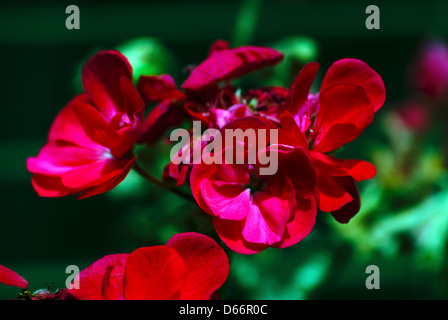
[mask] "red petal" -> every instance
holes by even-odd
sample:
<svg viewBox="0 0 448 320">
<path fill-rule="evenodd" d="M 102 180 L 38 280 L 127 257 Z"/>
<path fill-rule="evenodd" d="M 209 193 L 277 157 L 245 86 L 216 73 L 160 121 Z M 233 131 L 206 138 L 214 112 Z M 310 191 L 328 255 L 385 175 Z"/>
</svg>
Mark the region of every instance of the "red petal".
<svg viewBox="0 0 448 320">
<path fill-rule="evenodd" d="M 321 87 L 321 92 L 325 91 L 328 88 L 336 84 L 351 84 L 359 86 L 363 88 L 371 102 L 373 103 L 375 112 L 381 108 L 384 103 L 386 96 L 385 87 L 382 78 L 371 68 L 363 61 L 355 59 L 342 59 L 335 62 L 328 70 L 323 80 Z"/>
<path fill-rule="evenodd" d="M 186 277 L 186 267 L 180 255 L 172 248 L 164 246 L 155 246 L 137 249 L 130 254 L 126 262 L 125 275 L 125 294 L 124 296 L 126 300 L 163 300 L 172 299 L 178 297 L 179 291 L 184 285 Z"/>
<path fill-rule="evenodd" d="M 96 185 L 110 180 L 119 175 L 124 168 L 125 168 L 129 161 L 125 159 L 121 160 L 111 159 L 107 159 L 83 166 L 77 168 L 67 172 L 61 176 L 62 182 L 66 186 L 70 188 L 77 188 L 85 186 Z"/>
<path fill-rule="evenodd" d="M 303 114 L 306 110 L 301 109 L 305 106 L 305 102 L 308 100 L 308 95 L 319 68 L 319 64 L 317 62 L 309 63 L 302 68 L 297 76 L 294 81 L 288 93 L 285 104 L 285 110 L 290 112 L 294 116 L 299 114 Z M 298 117 L 301 118 L 301 116 Z"/>
<path fill-rule="evenodd" d="M 273 247 L 280 248 L 285 248 L 293 245 L 299 242 L 306 237 L 310 233 L 313 228 L 315 224 L 317 211 L 316 202 L 314 198 L 304 199 L 298 200 L 297 205 L 297 209 L 295 212 L 294 219 L 287 224 L 283 237 L 281 241 L 273 245 Z"/>
<path fill-rule="evenodd" d="M 348 177 L 341 177 L 321 176 L 317 175 L 317 189 L 319 193 L 319 207 L 322 211 L 327 212 L 332 212 L 339 209 L 346 204 L 353 200 L 353 199 L 344 182 Z"/>
<path fill-rule="evenodd" d="M 122 182 L 127 175 L 131 169 L 136 159 L 136 157 L 132 158 L 134 159 L 129 160 L 125 166 L 119 171 L 117 175 L 116 175 L 110 180 L 103 183 L 90 188 L 78 196 L 77 199 L 82 199 L 95 195 L 107 192 L 114 188 L 121 182 Z"/>
<path fill-rule="evenodd" d="M 88 267 L 81 271 L 69 289 L 69 294 L 80 300 L 104 300 L 103 291 L 104 278 L 106 275 L 106 270 L 110 267 L 114 268 L 112 272 L 109 272 L 109 276 L 112 277 L 110 281 L 115 289 L 114 290 L 119 292 L 121 287 L 121 295 L 123 297 L 122 284 L 124 273 L 124 268 L 128 254 L 111 254 L 113 255 L 108 255 L 98 260 Z M 79 279 L 79 287 L 77 290 L 73 285 Z"/>
<path fill-rule="evenodd" d="M 96 108 L 92 106 L 86 94 L 82 94 L 71 100 L 59 113 L 52 124 L 49 135 L 49 140 L 54 141 L 59 140 L 68 141 L 80 146 L 91 149 L 102 149 L 107 143 L 109 134 L 109 125 L 101 114 Z"/>
<path fill-rule="evenodd" d="M 229 261 L 223 249 L 212 239 L 204 235 L 196 233 L 182 233 L 174 236 L 167 242 L 166 246 L 174 248 L 181 257 L 186 267 L 186 277 L 184 285 L 180 292 L 180 299 L 185 300 L 197 300 L 210 299 L 210 297 L 225 281 L 228 275 L 229 269 Z"/>
<path fill-rule="evenodd" d="M 238 253 L 243 254 L 254 254 L 262 251 L 269 247 L 267 244 L 250 243 L 243 238 L 242 233 L 242 229 L 245 222 L 244 220 L 238 221 L 230 220 L 226 220 L 215 217 L 213 220 L 213 224 L 217 233 L 223 242 L 231 249 Z"/>
<path fill-rule="evenodd" d="M 362 87 L 352 85 L 338 84 L 326 89 L 325 91 L 321 92 L 319 101 L 320 105 L 315 124 L 315 129 L 318 135 L 313 150 L 323 153 L 335 150 L 356 138 L 373 120 L 374 112 L 373 106 Z"/>
<path fill-rule="evenodd" d="M 207 179 L 202 181 L 200 187 L 202 196 L 205 202 L 213 213 L 215 215 L 225 219 L 236 220 L 240 220 L 246 217 L 250 210 L 251 204 L 251 197 L 250 190 L 247 186 L 242 184 L 218 181 L 211 181 Z"/>
<path fill-rule="evenodd" d="M 108 149 L 101 150 L 99 149 L 90 149 L 78 146 L 71 143 L 60 140 L 55 141 L 49 141 L 40 151 L 37 157 L 31 157 L 27 159 L 27 168 L 29 172 L 57 176 L 81 166 L 91 164 L 101 158 Z"/>
<path fill-rule="evenodd" d="M 292 146 L 299 146 L 303 147 L 308 148 L 308 142 L 304 135 L 291 114 L 285 110 L 279 117 L 281 124 L 282 129 L 279 129 L 278 134 L 278 143 L 280 144 Z"/>
<path fill-rule="evenodd" d="M 273 65 L 279 62 L 284 56 L 280 53 L 273 49 L 265 47 L 241 47 L 232 49 L 216 51 L 197 67 L 192 72 L 182 86 L 183 89 L 197 91 L 209 86 L 217 84 L 220 81 L 235 78 L 268 65 Z"/>
<path fill-rule="evenodd" d="M 123 104 L 123 94 L 121 90 L 121 78 L 124 77 L 132 81 L 132 69 L 126 57 L 117 51 L 103 51 L 96 54 L 88 60 L 83 69 L 82 74 L 82 81 L 85 89 L 96 106 L 109 121 L 117 112 L 125 112 L 125 107 Z"/>
<path fill-rule="evenodd" d="M 249 184 L 250 180 L 249 171 L 247 165 L 243 164 L 228 164 L 224 163 L 222 164 L 216 165 L 217 173 L 222 181 L 244 184 Z"/>
<path fill-rule="evenodd" d="M 17 287 L 22 289 L 26 289 L 28 286 L 28 282 L 23 277 L 11 270 L 1 265 L 0 266 L 0 283 L 11 286 Z"/>
<path fill-rule="evenodd" d="M 338 166 L 345 169 L 349 175 L 359 182 L 361 181 L 370 179 L 374 177 L 376 173 L 376 167 L 372 164 L 366 161 L 360 160 L 350 160 L 334 159 Z"/>
<path fill-rule="evenodd" d="M 38 174 L 33 174 L 31 181 L 34 188 L 38 195 L 42 197 L 60 197 L 75 194 L 81 191 L 80 189 L 72 189 L 67 187 L 63 185 L 60 177 L 54 177 L 46 175 Z"/>
<path fill-rule="evenodd" d="M 287 222 L 290 220 L 292 215 L 296 208 L 295 193 L 293 186 L 290 180 L 287 177 L 280 180 L 279 178 L 270 181 L 270 186 L 261 192 L 255 192 L 252 196 L 251 200 L 252 204 L 245 220 L 244 227 L 242 232 L 244 239 L 250 242 L 271 245 L 281 240 L 283 236 Z"/>
<path fill-rule="evenodd" d="M 323 154 L 316 152 L 311 151 L 310 153 L 313 159 L 313 162 L 316 168 L 319 175 L 340 176 L 345 176 L 349 175 L 359 182 L 363 180 L 367 180 L 373 178 L 376 173 L 376 169 L 374 165 L 366 161 L 353 159 L 351 160 L 336 159 L 336 158 Z"/>
<path fill-rule="evenodd" d="M 353 179 L 349 177 L 347 177 L 343 180 L 339 181 L 350 194 L 353 199 L 352 201 L 348 203 L 338 210 L 332 212 L 332 216 L 340 223 L 347 223 L 359 212 L 361 205 L 361 201 L 358 189 Z"/>
<path fill-rule="evenodd" d="M 269 148 L 272 150 L 278 150 L 279 152 L 278 158 L 279 166 L 287 175 L 292 182 L 293 183 L 297 198 L 307 198 L 313 194 L 316 184 L 316 176 L 315 169 L 311 162 L 311 159 L 307 151 L 302 147 L 297 147 L 291 148 L 281 145 L 274 145 Z"/>
<path fill-rule="evenodd" d="M 124 268 L 124 264 L 120 264 L 122 265 L 108 266 L 106 269 L 105 274 L 103 280 L 102 288 L 103 300 L 123 300 L 123 296 L 124 292 L 123 290 Z"/>
<path fill-rule="evenodd" d="M 145 107 L 144 102 L 140 94 L 137 89 L 133 84 L 132 80 L 121 76 L 120 82 L 120 86 L 122 94 L 124 111 L 133 121 L 136 116 L 140 121 L 143 119 L 144 109 Z"/>
</svg>

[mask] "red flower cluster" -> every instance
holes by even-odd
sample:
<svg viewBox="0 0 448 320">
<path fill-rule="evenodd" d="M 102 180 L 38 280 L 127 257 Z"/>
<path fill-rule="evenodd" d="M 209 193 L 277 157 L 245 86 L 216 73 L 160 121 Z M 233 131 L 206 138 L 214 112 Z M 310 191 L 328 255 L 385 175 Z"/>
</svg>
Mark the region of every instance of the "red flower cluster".
<svg viewBox="0 0 448 320">
<path fill-rule="evenodd" d="M 81 198 L 110 190 L 124 178 L 135 160 L 132 151 L 135 142 L 153 144 L 171 127 L 178 125 L 185 119 L 198 120 L 206 127 L 218 130 L 233 129 L 278 130 L 278 141 L 266 140 L 258 152 L 256 163 L 232 164 L 179 164 L 169 163 L 166 168 L 163 179 L 174 180 L 178 186 L 189 180 L 193 195 L 200 207 L 213 217 L 214 226 L 221 239 L 233 250 L 247 254 L 259 252 L 270 246 L 281 248 L 293 245 L 308 235 L 315 223 L 317 208 L 330 213 L 341 223 L 347 223 L 360 209 L 360 198 L 355 182 L 372 178 L 376 172 L 374 165 L 361 160 L 343 160 L 333 157 L 334 152 L 357 137 L 373 120 L 375 112 L 379 110 L 385 101 L 385 89 L 381 77 L 364 62 L 354 59 L 343 59 L 336 62 L 328 69 L 318 93 L 309 93 L 318 69 L 318 63 L 310 63 L 301 70 L 290 89 L 275 87 L 253 89 L 243 93 L 231 84 L 231 80 L 263 67 L 273 65 L 283 60 L 282 54 L 273 49 L 264 47 L 249 47 L 230 48 L 226 42 L 218 41 L 212 47 L 206 60 L 197 66 L 178 90 L 170 75 L 152 76 L 141 76 L 137 89 L 131 84 L 132 71 L 126 59 L 118 52 L 102 52 L 93 57 L 83 69 L 83 82 L 86 92 L 72 100 L 56 118 L 50 131 L 49 140 L 37 157 L 28 159 L 28 168 L 33 174 L 33 184 L 39 195 L 54 197 L 82 192 Z M 265 163 L 259 160 L 262 154 L 276 154 L 278 159 L 278 171 L 269 176 L 259 174 Z M 105 272 L 110 263 L 121 267 L 127 258 L 113 256 L 100 263 Z M 157 102 L 155 108 L 142 120 L 144 103 Z M 144 250 L 134 254 L 144 257 Z"/>
<path fill-rule="evenodd" d="M 195 120 L 199 120 L 208 128 L 227 129 L 244 128 L 263 129 L 275 128 L 279 130 L 278 145 L 267 143 L 265 152 L 277 152 L 279 157 L 279 171 L 271 176 L 261 176 L 258 171 L 260 164 L 252 165 L 219 164 L 167 165 L 166 178 L 175 178 L 178 184 L 183 184 L 192 166 L 190 181 L 193 194 L 200 207 L 207 213 L 214 216 L 214 226 L 221 239 L 231 248 L 240 253 L 256 253 L 270 246 L 282 248 L 295 244 L 308 235 L 315 223 L 317 206 L 323 211 L 332 213 L 337 221 L 345 224 L 360 210 L 360 198 L 355 182 L 372 178 L 376 172 L 374 165 L 361 160 L 341 160 L 331 156 L 335 151 L 356 138 L 373 120 L 375 112 L 379 110 L 385 101 L 385 89 L 381 77 L 364 62 L 354 59 L 345 59 L 335 62 L 326 73 L 319 93 L 315 94 L 309 92 L 318 70 L 318 63 L 310 63 L 302 69 L 289 90 L 281 87 L 274 87 L 254 89 L 242 95 L 228 80 L 254 70 L 281 61 L 282 55 L 273 49 L 249 47 L 230 49 L 224 42 L 218 42 L 212 48 L 209 57 L 194 70 L 182 86 L 185 91 L 182 101 L 185 110 Z M 173 106 L 166 111 L 165 115 L 176 110 Z M 176 90 L 172 100 L 181 95 Z M 147 90 L 140 90 L 144 97 Z"/>
</svg>

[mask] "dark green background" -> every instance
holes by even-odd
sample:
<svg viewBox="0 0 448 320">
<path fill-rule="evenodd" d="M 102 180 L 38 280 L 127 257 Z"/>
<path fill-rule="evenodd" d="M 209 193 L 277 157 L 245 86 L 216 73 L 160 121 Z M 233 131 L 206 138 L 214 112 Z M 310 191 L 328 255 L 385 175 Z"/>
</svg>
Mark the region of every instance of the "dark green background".
<svg viewBox="0 0 448 320">
<path fill-rule="evenodd" d="M 198 231 L 216 237 L 202 217 L 191 219 L 195 208 L 133 177 L 142 184 L 138 193 L 114 192 L 79 201 L 72 197 L 49 199 L 38 197 L 32 188 L 25 158 L 36 155 L 45 142 L 47 133 L 56 114 L 76 93 L 73 84 L 79 65 L 91 52 L 100 48 L 114 49 L 120 42 L 142 36 L 156 37 L 177 58 L 180 68 L 175 75 L 179 84 L 185 79 L 184 66 L 201 62 L 214 39 L 227 39 L 233 44 L 267 45 L 291 35 L 302 35 L 314 39 L 319 47 L 318 60 L 323 71 L 337 59 L 351 57 L 364 60 L 383 77 L 387 90 L 387 102 L 392 103 L 400 99 L 407 90 L 404 79 L 406 66 L 424 36 L 448 36 L 448 1 L 370 1 L 261 1 L 253 34 L 244 35 L 244 27 L 235 27 L 242 1 L 166 1 L 124 2 L 120 1 L 88 3 L 78 1 L 47 3 L 32 3 L 17 1 L 0 7 L 1 107 L 0 142 L 1 157 L 0 162 L 0 263 L 18 272 L 28 279 L 33 291 L 53 283 L 56 288 L 64 286 L 66 266 L 72 264 L 84 267 L 106 254 L 132 251 L 140 246 L 162 244 L 175 232 Z M 257 256 L 231 258 L 241 262 L 231 273 L 227 284 L 220 294 L 222 298 L 260 298 L 260 290 L 275 290 L 267 298 L 446 298 L 448 281 L 443 272 L 415 266 L 412 257 L 406 254 L 388 257 L 375 252 L 369 255 L 356 254 L 351 244 L 329 231 L 334 222 L 329 215 L 319 214 L 317 224 L 310 237 L 294 247 L 280 251 L 271 249 Z M 291 279 L 297 265 L 329 248 L 331 263 L 326 278 L 303 296 L 296 296 L 293 288 L 281 290 Z M 371 292 L 365 288 L 365 269 L 370 263 L 381 267 L 381 290 Z M 380 129 L 371 128 L 346 150 L 369 161 L 367 140 Z M 65 7 L 70 4 L 78 4 L 81 14 L 81 30 L 65 29 Z M 367 4 L 377 4 L 381 11 L 381 30 L 367 30 L 365 26 Z M 0 286 L 0 299 L 14 297 L 17 292 L 15 288 Z M 255 268 L 260 268 L 259 275 L 248 284 L 241 281 L 247 269 L 248 278 Z M 268 273 L 278 285 L 260 285 Z M 309 278 L 319 267 L 320 261 L 317 255 L 316 266 L 310 265 Z"/>
</svg>

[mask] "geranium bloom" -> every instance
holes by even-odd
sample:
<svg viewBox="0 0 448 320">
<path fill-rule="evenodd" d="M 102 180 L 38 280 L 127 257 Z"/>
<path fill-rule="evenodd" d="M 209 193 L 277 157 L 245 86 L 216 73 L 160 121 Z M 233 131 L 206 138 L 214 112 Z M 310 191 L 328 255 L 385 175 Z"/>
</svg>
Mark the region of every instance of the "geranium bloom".
<svg viewBox="0 0 448 320">
<path fill-rule="evenodd" d="M 204 163 L 194 165 L 190 178 L 191 188 L 196 201 L 203 210 L 214 217 L 213 221 L 216 231 L 222 240 L 232 249 L 243 254 L 251 254 L 259 252 L 270 246 L 282 248 L 295 244 L 307 236 L 314 226 L 316 215 L 316 207 L 314 198 L 315 178 L 315 173 L 306 149 L 300 146 L 296 147 L 290 147 L 275 145 L 268 146 L 268 140 L 265 148 L 258 151 L 259 155 L 263 152 L 278 152 L 278 171 L 273 175 L 260 175 L 261 163 L 249 164 L 247 160 L 242 164 L 232 164 L 226 163 L 209 165 Z M 269 130 L 270 126 L 263 121 L 253 117 L 246 117 L 231 122 L 220 130 L 241 129 Z"/>
<path fill-rule="evenodd" d="M 170 299 L 193 300 L 209 299 L 221 286 L 227 278 L 229 267 L 227 256 L 214 240 L 204 235 L 196 233 L 184 233 L 173 236 L 164 246 L 145 247 L 138 249 L 129 254 L 115 254 L 106 256 L 81 271 L 74 283 L 79 279 L 79 289 L 74 289 L 73 284 L 68 293 L 78 299 L 85 300 L 166 300 Z"/>
<path fill-rule="evenodd" d="M 40 196 L 49 197 L 59 197 L 67 195 L 80 193 L 79 198 L 87 197 L 108 191 L 113 188 L 124 179 L 131 168 L 135 160 L 132 150 L 134 144 L 140 136 L 144 109 L 144 103 L 137 90 L 132 83 L 132 69 L 128 61 L 121 53 L 114 51 L 104 51 L 93 56 L 85 65 L 82 72 L 82 80 L 85 92 L 79 95 L 69 102 L 57 116 L 52 125 L 48 137 L 48 142 L 40 151 L 37 157 L 28 158 L 27 163 L 28 170 L 33 173 L 32 182 L 34 188 Z"/>
<path fill-rule="evenodd" d="M 380 76 L 364 62 L 354 59 L 343 59 L 334 63 L 327 72 L 323 80 L 319 94 L 308 93 L 318 70 L 318 63 L 310 63 L 303 68 L 295 80 L 286 99 L 285 112 L 282 117 L 282 126 L 284 131 L 279 140 L 279 144 L 308 147 L 317 175 L 317 197 L 320 210 L 327 212 L 331 212 L 338 222 L 346 223 L 359 211 L 360 205 L 359 194 L 354 180 L 359 181 L 372 178 L 376 173 L 376 168 L 370 163 L 360 160 L 342 160 L 334 158 L 330 154 L 355 138 L 372 122 L 375 112 L 379 110 L 385 101 L 385 90 L 383 82 Z"/>
</svg>

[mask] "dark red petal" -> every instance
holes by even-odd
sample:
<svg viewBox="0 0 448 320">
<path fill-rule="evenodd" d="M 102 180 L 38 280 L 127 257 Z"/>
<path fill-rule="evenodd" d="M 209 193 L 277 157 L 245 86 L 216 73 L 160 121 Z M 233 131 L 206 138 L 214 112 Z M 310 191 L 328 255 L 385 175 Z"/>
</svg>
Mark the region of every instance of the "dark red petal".
<svg viewBox="0 0 448 320">
<path fill-rule="evenodd" d="M 268 65 L 273 65 L 279 62 L 284 56 L 280 53 L 273 49 L 265 47 L 241 47 L 232 49 L 216 51 L 197 67 L 192 72 L 182 86 L 183 89 L 197 91 L 201 90 L 211 85 L 216 85 L 219 81 L 232 79 L 243 75 Z"/>
<path fill-rule="evenodd" d="M 347 223 L 359 212 L 361 205 L 361 201 L 358 189 L 354 180 L 349 177 L 345 177 L 340 182 L 344 187 L 350 194 L 353 199 L 352 201 L 348 203 L 338 210 L 332 212 L 332 216 L 340 223 Z"/>
<path fill-rule="evenodd" d="M 98 260 L 88 267 L 80 272 L 68 291 L 69 294 L 80 300 L 103 300 L 103 288 L 104 278 L 106 275 L 106 271 L 109 267 L 113 268 L 109 275 L 111 278 L 110 282 L 114 284 L 115 289 L 119 291 L 122 290 L 122 285 L 124 274 L 124 268 L 128 254 L 111 254 L 113 255 L 108 255 Z M 79 282 L 79 289 L 74 288 L 74 283 Z"/>
<path fill-rule="evenodd" d="M 144 102 L 140 94 L 137 89 L 133 84 L 132 80 L 127 78 L 123 77 L 120 80 L 120 85 L 123 99 L 123 103 L 124 113 L 126 113 L 132 121 L 135 117 L 142 121 L 145 107 Z"/>
<path fill-rule="evenodd" d="M 348 177 L 343 177 L 321 176 L 317 175 L 317 188 L 319 195 L 319 207 L 322 211 L 327 212 L 332 212 L 337 210 L 348 203 L 353 200 L 351 193 L 347 190 L 346 185 L 344 182 Z"/>
<path fill-rule="evenodd" d="M 294 219 L 286 225 L 286 229 L 284 233 L 283 237 L 281 241 L 273 245 L 273 247 L 280 248 L 285 248 L 293 245 L 299 242 L 306 237 L 310 233 L 313 228 L 315 224 L 317 211 L 316 202 L 313 197 L 308 199 L 299 199 L 297 202 L 297 209 L 295 212 Z"/>
<path fill-rule="evenodd" d="M 168 181 L 172 181 L 172 180 L 176 181 L 176 186 L 180 186 L 184 185 L 185 182 L 189 176 L 190 171 L 192 167 L 191 165 L 183 164 L 182 163 L 178 165 L 171 162 L 165 166 L 164 169 L 162 179 Z"/>
<path fill-rule="evenodd" d="M 381 77 L 371 68 L 364 62 L 360 60 L 347 58 L 336 61 L 328 70 L 323 80 L 321 87 L 321 92 L 336 84 L 351 84 L 359 86 L 363 88 L 371 102 L 373 103 L 375 112 L 381 108 L 384 103 L 386 96 L 385 86 Z"/>
<path fill-rule="evenodd" d="M 169 127 L 178 125 L 188 116 L 184 108 L 182 103 L 174 102 L 170 100 L 164 100 L 156 105 L 154 109 L 150 111 L 146 118 L 144 122 L 141 136 L 138 141 L 149 144 L 153 143 L 163 135 Z"/>
<path fill-rule="evenodd" d="M 177 253 L 175 249 L 164 246 L 148 247 L 140 248 L 132 252 L 127 259 L 125 268 L 124 297 L 127 300 L 163 300 L 172 299 L 177 296 L 178 298 L 179 291 L 184 285 L 186 277 L 186 268 L 181 256 Z"/>
<path fill-rule="evenodd" d="M 81 191 L 80 189 L 72 189 L 67 187 L 63 185 L 60 177 L 54 177 L 46 175 L 40 174 L 33 174 L 31 181 L 33 187 L 39 196 L 44 197 L 60 197 L 75 194 Z"/>
<path fill-rule="evenodd" d="M 170 100 L 180 100 L 185 98 L 185 94 L 177 89 L 174 79 L 169 75 L 163 74 L 159 76 L 141 76 L 138 83 L 138 89 L 145 103 L 157 101 Z"/>
<path fill-rule="evenodd" d="M 123 300 L 124 298 L 123 296 L 124 292 L 123 288 L 124 276 L 124 265 L 117 265 L 113 266 L 111 265 L 106 268 L 102 286 L 103 300 Z"/>
<path fill-rule="evenodd" d="M 245 240 L 242 235 L 242 229 L 244 225 L 245 221 L 226 220 L 215 217 L 213 220 L 213 224 L 218 235 L 225 244 L 231 249 L 238 253 L 243 254 L 254 254 L 263 251 L 270 246 L 266 244 L 251 243 Z"/>
<path fill-rule="evenodd" d="M 167 242 L 166 246 L 175 249 L 182 259 L 186 268 L 186 278 L 183 286 L 180 292 L 180 299 L 185 300 L 197 300 L 210 299 L 210 297 L 225 281 L 228 275 L 229 269 L 229 262 L 224 250 L 212 239 L 202 234 L 192 233 L 188 233 L 176 234 Z"/>
<path fill-rule="evenodd" d="M 313 194 L 316 184 L 316 176 L 315 169 L 311 162 L 311 159 L 307 151 L 302 147 L 290 147 L 282 145 L 272 145 L 269 149 L 274 151 L 278 150 L 278 162 L 279 166 L 287 175 L 292 182 L 293 183 L 297 198 L 307 198 Z"/>
<path fill-rule="evenodd" d="M 227 41 L 219 39 L 212 44 L 209 50 L 209 54 L 207 55 L 211 56 L 214 53 L 221 51 L 230 49 L 229 43 Z"/>
<path fill-rule="evenodd" d="M 328 88 L 320 94 L 319 103 L 319 109 L 314 127 L 318 135 L 313 150 L 324 153 L 332 151 L 342 146 L 356 138 L 373 120 L 374 114 L 373 106 L 363 88 L 355 85 L 338 84 Z"/>
<path fill-rule="evenodd" d="M 118 112 L 124 112 L 123 99 L 123 95 L 121 89 L 121 78 L 124 77 L 132 81 L 132 69 L 126 57 L 117 51 L 103 51 L 96 54 L 88 60 L 83 69 L 82 74 L 82 80 L 85 90 L 90 96 L 96 107 L 100 110 L 108 121 Z"/>
<path fill-rule="evenodd" d="M 28 286 L 28 282 L 23 277 L 11 270 L 1 265 L 0 266 L 0 283 L 11 286 L 17 287 L 22 289 L 26 289 Z"/>
<path fill-rule="evenodd" d="M 288 111 L 294 116 L 300 113 L 301 114 L 305 111 L 301 109 L 303 108 L 308 98 L 308 95 L 319 68 L 319 64 L 316 62 L 311 62 L 306 65 L 302 68 L 297 76 L 294 81 L 289 91 L 286 99 L 285 106 L 284 110 Z"/>
</svg>

